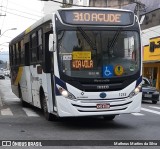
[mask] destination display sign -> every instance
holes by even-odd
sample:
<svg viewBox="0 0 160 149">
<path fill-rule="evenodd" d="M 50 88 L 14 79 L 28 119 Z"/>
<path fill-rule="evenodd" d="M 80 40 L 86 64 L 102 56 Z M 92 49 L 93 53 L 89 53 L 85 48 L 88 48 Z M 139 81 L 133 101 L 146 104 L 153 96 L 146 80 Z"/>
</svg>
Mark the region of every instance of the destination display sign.
<svg viewBox="0 0 160 149">
<path fill-rule="evenodd" d="M 72 59 L 75 60 L 91 60 L 91 51 L 73 51 L 72 54 Z"/>
<path fill-rule="evenodd" d="M 83 25 L 81 24 L 88 25 L 106 25 L 123 26 L 132 25 L 134 20 L 134 14 L 131 12 L 126 11 L 108 10 L 99 10 L 93 9 L 95 10 L 61 10 L 60 13 L 62 19 L 64 23 L 68 24 L 72 24 L 72 25 L 76 24 Z"/>
<path fill-rule="evenodd" d="M 72 68 L 75 69 L 83 69 L 81 68 L 85 69 L 89 69 L 93 68 L 93 61 L 91 60 L 72 60 Z"/>
</svg>

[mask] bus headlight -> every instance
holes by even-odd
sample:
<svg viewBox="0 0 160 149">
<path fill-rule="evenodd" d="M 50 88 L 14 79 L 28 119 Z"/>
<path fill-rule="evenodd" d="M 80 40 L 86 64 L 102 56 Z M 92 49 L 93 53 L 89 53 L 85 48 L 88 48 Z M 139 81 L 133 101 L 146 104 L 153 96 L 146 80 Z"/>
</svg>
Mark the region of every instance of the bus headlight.
<svg viewBox="0 0 160 149">
<path fill-rule="evenodd" d="M 142 86 L 140 85 L 136 87 L 129 95 L 130 99 L 131 98 L 136 95 L 141 91 Z"/>
<path fill-rule="evenodd" d="M 76 100 L 75 96 L 63 88 L 61 87 L 58 88 L 58 89 L 61 95 L 66 98 L 74 100 L 75 98 Z"/>
</svg>

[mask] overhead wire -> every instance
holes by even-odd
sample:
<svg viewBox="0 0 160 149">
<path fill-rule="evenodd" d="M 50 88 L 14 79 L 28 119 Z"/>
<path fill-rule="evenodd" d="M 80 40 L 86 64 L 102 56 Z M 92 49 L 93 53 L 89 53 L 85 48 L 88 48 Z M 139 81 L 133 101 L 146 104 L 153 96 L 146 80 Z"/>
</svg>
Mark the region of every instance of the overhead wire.
<svg viewBox="0 0 160 149">
<path fill-rule="evenodd" d="M 30 10 L 35 13 L 39 13 L 38 14 L 42 12 L 39 11 L 34 10 L 36 9 L 32 9 L 29 7 L 25 7 L 27 6 L 22 5 L 19 3 L 12 2 L 14 1 L 12 0 L 11 1 L 9 0 L 9 4 L 10 3 L 14 5 L 19 6 L 22 8 L 27 8 L 27 10 Z"/>
<path fill-rule="evenodd" d="M 21 17 L 33 20 L 39 20 L 34 18 L 24 16 L 17 14 L 7 11 L 4 12 L 15 15 Z M 3 11 L 3 10 L 2 9 L 2 11 Z"/>
<path fill-rule="evenodd" d="M 35 16 L 38 17 L 42 17 L 40 15 L 36 15 L 36 14 L 26 12 L 15 9 L 9 8 L 6 9 L 11 10 L 12 10 L 23 13 L 29 15 Z M 0 7 L 4 8 L 4 6 L 0 6 Z M 4 11 L 3 9 L 2 11 Z"/>
<path fill-rule="evenodd" d="M 81 7 L 94 7 L 92 6 L 88 6 L 80 5 L 69 3 L 65 2 L 67 3 L 64 2 L 61 2 L 56 0 L 50 0 L 56 3 L 69 5 Z M 124 6 L 132 4 L 136 3 L 135 2 L 131 2 L 131 3 L 121 5 L 107 6 L 108 7 L 113 7 Z"/>
<path fill-rule="evenodd" d="M 8 45 L 0 45 L 1 46 L 8 47 Z"/>
<path fill-rule="evenodd" d="M 11 10 L 13 10 L 23 13 L 30 15 L 32 15 L 33 16 L 33 14 L 21 11 L 16 9 L 8 8 L 7 8 L 8 4 L 8 0 L 7 1 L 7 3 L 6 10 L 1 10 L 1 11 L 9 13 L 15 15 L 25 18 L 34 20 L 38 20 L 36 19 L 24 16 L 17 14 L 16 14 L 12 12 L 7 11 L 7 9 Z M 70 3 L 66 3 L 57 1 L 56 0 L 52 0 L 53 2 L 63 4 L 69 4 L 70 6 L 70 4 Z M 130 3 L 121 5 L 115 5 L 111 7 L 123 6 L 135 3 L 133 2 Z M 80 6 L 86 7 L 86 6 L 74 4 L 71 4 L 71 5 L 75 6 L 77 6 L 82 7 Z M 35 15 L 34 16 L 41 17 L 42 16 Z M 18 3 L 13 3 L 15 4 L 16 4 Z M 12 3 L 14 2 L 10 2 Z M 3 0 L 2 1 L 3 3 Z M 2 5 L 2 7 L 3 7 L 3 6 Z"/>
<path fill-rule="evenodd" d="M 5 19 L 5 16 L 4 16 L 1 27 L 1 31 L 3 28 L 4 23 Z M 5 12 L 5 15 L 7 10 L 8 4 L 8 0 L 7 0 L 6 9 L 4 12 Z M 1 9 L 1 11 L 2 11 L 2 10 Z"/>
<path fill-rule="evenodd" d="M 13 38 L 12 37 L 4 35 L 3 36 L 4 37 L 9 38 Z"/>
<path fill-rule="evenodd" d="M 1 6 L 3 4 L 3 0 L 1 0 Z"/>
<path fill-rule="evenodd" d="M 32 15 L 33 17 L 33 14 L 26 12 L 21 11 L 16 9 L 8 8 L 7 7 L 6 11 L 2 10 L 0 10 L 14 15 L 15 15 L 26 18 L 34 20 L 38 20 L 36 19 L 24 16 L 17 14 L 16 14 L 13 12 L 11 12 L 7 11 L 7 9 L 12 10 L 14 10 L 18 12 L 24 13 L 30 15 Z M 80 5 L 74 4 L 66 3 L 54 0 L 52 0 L 53 2 L 62 4 L 66 4 L 74 6 L 85 7 L 89 7 L 87 6 Z M 111 7 L 123 6 L 131 4 L 133 4 L 133 1 L 132 3 L 120 5 L 115 5 Z M 42 16 L 35 15 L 34 13 L 34 16 L 41 17 Z M 18 3 L 13 3 L 15 4 L 16 4 Z M 14 2 L 10 2 L 12 3 Z M 7 1 L 8 1 L 9 0 L 7 0 Z M 3 6 L 2 5 L 2 7 L 3 7 Z M 109 5 L 109 7 L 110 7 L 110 6 Z"/>
</svg>

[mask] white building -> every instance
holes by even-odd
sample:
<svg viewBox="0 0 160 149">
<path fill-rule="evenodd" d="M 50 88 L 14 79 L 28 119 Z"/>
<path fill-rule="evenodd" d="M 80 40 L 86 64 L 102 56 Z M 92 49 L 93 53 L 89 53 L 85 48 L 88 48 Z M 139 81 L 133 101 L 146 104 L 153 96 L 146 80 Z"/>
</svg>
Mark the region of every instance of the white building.
<svg viewBox="0 0 160 149">
<path fill-rule="evenodd" d="M 73 6 L 75 4 L 76 5 L 85 6 L 89 6 L 89 0 L 73 0 Z"/>
<path fill-rule="evenodd" d="M 43 8 L 44 14 L 46 14 L 51 13 L 55 11 L 57 9 L 62 7 L 62 4 L 60 3 L 65 3 L 72 4 L 73 2 L 73 6 L 73 7 L 77 7 L 75 6 L 74 5 L 85 6 L 103 7 L 112 7 L 121 8 L 121 4 L 123 6 L 124 4 L 128 4 L 131 0 L 57 0 L 59 3 L 51 1 L 48 1 L 44 2 L 44 10 Z"/>
<path fill-rule="evenodd" d="M 51 1 L 45 1 L 44 3 L 43 12 L 44 10 L 44 15 L 55 12 L 57 9 L 61 8 L 62 4 Z M 62 2 L 62 0 L 59 0 L 59 2 Z"/>
<path fill-rule="evenodd" d="M 60 4 L 64 2 L 65 3 L 71 3 L 71 1 L 69 0 L 58 0 L 59 3 L 51 1 L 48 1 L 44 2 L 44 6 L 43 11 L 44 11 L 44 15 L 51 13 L 52 13 L 56 10 L 62 7 L 62 4 Z M 73 0 L 73 5 L 88 6 L 89 6 L 89 0 Z"/>
</svg>

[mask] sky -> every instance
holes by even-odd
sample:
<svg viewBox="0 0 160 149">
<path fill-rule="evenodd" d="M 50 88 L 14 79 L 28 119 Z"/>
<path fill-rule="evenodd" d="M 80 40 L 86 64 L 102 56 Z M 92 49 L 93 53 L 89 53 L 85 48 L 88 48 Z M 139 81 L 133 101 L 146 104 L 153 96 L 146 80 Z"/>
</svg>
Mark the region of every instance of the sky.
<svg viewBox="0 0 160 149">
<path fill-rule="evenodd" d="M 45 12 L 49 13 L 50 11 L 55 10 L 58 8 L 60 8 L 61 4 L 53 2 L 54 1 L 46 1 L 46 2 L 39 0 L 0 0 L 0 28 L 1 32 L 0 39 L 0 51 L 1 55 L 3 51 L 9 51 L 8 44 L 11 40 L 26 29 L 44 16 L 44 12 Z M 61 0 L 55 0 L 61 2 L 63 1 Z M 14 28 L 16 28 L 16 30 L 10 30 Z M 78 3 L 79 0 L 77 0 Z"/>
<path fill-rule="evenodd" d="M 0 39 L 0 51 L 8 51 L 8 45 L 10 45 L 6 42 L 9 42 L 15 37 L 22 32 L 31 25 L 41 18 L 44 14 L 43 10 L 44 6 L 44 2 L 37 0 L 0 0 L 0 28 L 1 32 Z M 13 28 L 18 28 L 15 30 L 9 30 Z M 5 15 L 7 16 L 2 16 Z"/>
</svg>

